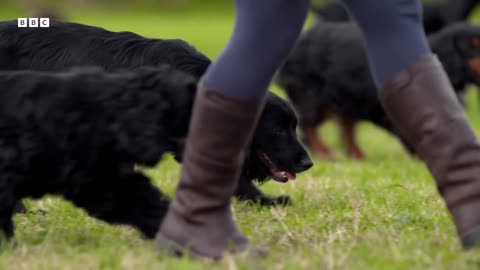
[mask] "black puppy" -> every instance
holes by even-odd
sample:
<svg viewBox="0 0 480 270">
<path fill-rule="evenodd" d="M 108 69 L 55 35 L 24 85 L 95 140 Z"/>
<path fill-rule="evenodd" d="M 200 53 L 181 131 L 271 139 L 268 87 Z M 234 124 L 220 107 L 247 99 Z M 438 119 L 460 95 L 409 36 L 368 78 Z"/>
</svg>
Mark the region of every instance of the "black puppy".
<svg viewBox="0 0 480 270">
<path fill-rule="evenodd" d="M 466 20 L 478 3 L 478 0 L 447 0 L 443 1 L 436 1 L 429 3 L 425 3 L 423 6 L 423 23 L 425 31 L 429 34 L 436 32 L 450 24 L 461 21 Z M 318 17 L 325 21 L 336 22 L 345 22 L 350 20 L 350 16 L 344 7 L 338 1 L 334 2 L 332 1 L 320 7 L 313 7 L 312 9 Z"/>
<path fill-rule="evenodd" d="M 302 36 L 294 49 L 277 75 L 276 81 L 287 93 L 299 115 L 301 127 L 304 133 L 306 142 L 314 152 L 324 157 L 332 158 L 331 150 L 316 136 L 316 127 L 324 121 L 331 114 L 335 114 L 340 122 L 348 153 L 358 159 L 364 158 L 364 154 L 355 142 L 354 129 L 355 122 L 359 120 L 368 120 L 392 133 L 398 134 L 386 115 L 377 97 L 376 88 L 370 74 L 366 57 L 359 30 L 354 24 L 346 23 L 333 23 L 319 22 Z M 466 85 L 470 83 L 477 83 L 480 76 L 480 27 L 462 23 L 449 26 L 440 32 L 429 37 L 429 41 L 433 51 L 437 54 L 445 69 L 459 97 L 462 97 Z"/>
<path fill-rule="evenodd" d="M 240 181 L 236 191 L 235 196 L 242 200 L 256 202 L 262 205 L 284 205 L 290 203 L 290 196 L 282 196 L 271 198 L 265 195 L 253 184 L 253 179 L 261 183 L 271 179 L 283 183 L 296 179 L 296 174 L 308 170 L 313 164 L 305 150 L 299 141 L 296 134 L 297 120 L 295 113 L 291 105 L 287 102 L 270 91 L 267 95 L 266 103 L 253 136 L 252 142 L 242 170 Z M 180 163 L 182 159 L 182 151 L 178 151 L 174 156 Z"/>
<path fill-rule="evenodd" d="M 0 22 L 0 69 L 9 70 L 23 70 L 27 69 L 38 70 L 56 71 L 75 66 L 100 66 L 107 70 L 134 69 L 143 66 L 155 66 L 163 64 L 169 64 L 177 69 L 191 74 L 198 80 L 204 73 L 211 62 L 209 58 L 184 41 L 176 39 L 172 40 L 152 39 L 146 38 L 130 32 L 111 32 L 98 27 L 66 22 L 50 20 L 50 28 L 17 28 L 17 21 L 10 21 Z M 269 138 L 259 142 L 259 144 L 271 145 L 282 150 L 270 157 L 274 160 L 281 160 L 278 170 L 299 173 L 307 169 L 311 161 L 307 154 L 290 129 L 284 131 L 290 134 L 289 140 L 276 140 L 273 132 Z M 252 200 L 263 205 L 283 204 L 288 202 L 288 198 L 281 196 L 277 198 L 271 198 L 265 195 L 253 184 L 254 180 L 264 181 L 272 178 L 276 179 L 273 173 L 269 174 L 257 169 L 263 166 L 257 159 L 257 163 L 249 162 L 244 167 L 241 183 L 235 195 L 241 199 Z M 294 123 L 296 117 L 283 100 L 271 94 L 267 98 L 267 105 L 264 114 L 269 116 L 260 120 L 258 131 L 269 132 L 283 126 L 271 124 L 281 120 L 286 123 Z M 134 165 L 130 165 L 132 172 Z"/>
<path fill-rule="evenodd" d="M 297 125 L 297 119 L 294 111 L 291 105 L 284 100 L 270 92 L 264 110 L 259 121 L 263 128 L 257 128 L 254 134 L 250 153 L 247 158 L 242 175 L 244 179 L 256 179 L 261 183 L 269 179 L 273 179 L 278 182 L 284 183 L 288 180 L 296 180 L 296 174 L 309 169 L 313 164 L 310 158 L 306 158 L 306 152 L 300 144 L 298 140 L 296 131 Z M 241 198 L 256 201 L 263 205 L 280 204 L 285 204 L 290 202 L 289 196 L 278 196 L 275 201 L 265 196 L 249 181 L 240 181 L 239 185 L 235 194 Z M 292 147 L 282 147 L 287 145 Z"/>
<path fill-rule="evenodd" d="M 0 226 L 8 238 L 13 236 L 12 212 L 16 202 L 25 197 L 38 198 L 47 194 L 57 194 L 85 209 L 90 215 L 108 222 L 118 224 L 128 224 L 138 228 L 148 237 L 153 237 L 168 207 L 168 199 L 144 176 L 138 172 L 122 170 L 125 163 L 135 163 L 154 166 L 164 153 L 177 149 L 174 139 L 186 135 L 196 84 L 195 79 L 169 67 L 161 67 L 153 69 L 140 69 L 134 72 L 125 72 L 113 74 L 106 73 L 97 68 L 71 71 L 59 74 L 24 71 L 0 73 Z"/>
</svg>

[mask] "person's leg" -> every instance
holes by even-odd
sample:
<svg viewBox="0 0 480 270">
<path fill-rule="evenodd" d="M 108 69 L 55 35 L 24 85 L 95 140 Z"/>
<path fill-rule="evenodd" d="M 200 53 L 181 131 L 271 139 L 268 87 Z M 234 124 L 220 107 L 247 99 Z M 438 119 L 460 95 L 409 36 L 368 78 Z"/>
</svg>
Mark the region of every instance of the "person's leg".
<svg viewBox="0 0 480 270">
<path fill-rule="evenodd" d="M 422 22 L 422 4 L 420 0 L 389 0 L 385 1 L 377 0 L 343 0 L 345 5 L 361 29 L 364 39 L 372 74 L 379 89 L 385 82 L 404 69 L 417 58 L 422 55 L 430 53 L 431 51 L 424 32 Z"/>
<path fill-rule="evenodd" d="M 428 48 L 421 21 L 421 4 L 419 0 L 343 0 L 362 30 L 372 71 L 379 88 L 379 97 L 388 115 L 398 129 L 413 146 L 421 159 L 425 162 L 436 181 L 438 187 L 455 222 L 462 244 L 467 248 L 480 245 L 480 144 L 468 122 L 446 74 L 441 64 Z"/>
<path fill-rule="evenodd" d="M 275 71 L 289 52 L 301 30 L 309 7 L 309 0 L 235 0 L 237 18 L 234 32 L 229 44 L 217 60 L 210 66 L 200 84 L 195 103 L 183 160 L 181 176 L 176 195 L 157 235 L 158 246 L 180 255 L 185 248 L 193 255 L 219 259 L 227 252 L 244 250 L 247 246 L 247 240 L 241 233 L 234 222 L 230 208 L 230 201 L 238 182 L 241 166 L 244 160 L 244 153 L 263 107 L 263 100 L 269 84 Z"/>
<path fill-rule="evenodd" d="M 267 90 L 274 73 L 292 48 L 301 31 L 309 6 L 310 0 L 298 0 L 294 1 L 282 0 L 266 0 L 262 1 L 248 0 L 235 0 L 237 18 L 234 32 L 227 46 L 218 58 L 209 68 L 203 79 L 203 86 L 208 89 L 212 89 L 228 97 L 255 100 L 261 99 Z"/>
</svg>

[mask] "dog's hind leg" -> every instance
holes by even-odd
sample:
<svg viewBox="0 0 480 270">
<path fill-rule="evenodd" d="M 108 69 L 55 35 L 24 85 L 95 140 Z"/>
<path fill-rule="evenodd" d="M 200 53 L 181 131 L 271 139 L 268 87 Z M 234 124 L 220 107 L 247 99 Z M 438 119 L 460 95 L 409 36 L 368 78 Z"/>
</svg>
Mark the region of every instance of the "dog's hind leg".
<svg viewBox="0 0 480 270">
<path fill-rule="evenodd" d="M 351 118 L 338 115 L 336 118 L 339 124 L 342 136 L 342 141 L 349 157 L 352 157 L 357 160 L 363 160 L 367 157 L 359 146 L 356 137 L 356 129 L 357 120 Z"/>
<path fill-rule="evenodd" d="M 316 128 L 315 126 L 310 126 L 308 127 L 302 127 L 303 131 L 303 138 L 304 144 L 308 147 L 309 147 L 313 154 L 318 156 L 327 160 L 335 160 L 335 156 L 334 152 L 330 149 L 317 133 Z"/>
<path fill-rule="evenodd" d="M 14 226 L 12 218 L 13 212 L 13 208 L 9 208 L 11 209 L 4 209 L 0 210 L 0 228 L 3 232 L 3 236 L 7 239 L 11 239 L 14 235 Z"/>
<path fill-rule="evenodd" d="M 153 239 L 165 215 L 169 205 L 169 199 L 157 188 L 151 183 L 150 179 L 139 173 L 129 173 L 107 179 L 100 177 L 89 183 L 75 188 L 77 189 L 64 195 L 76 205 L 83 208 L 92 216 L 112 224 L 121 224 L 130 225 L 140 230 L 146 238 Z"/>
<path fill-rule="evenodd" d="M 21 200 L 19 201 L 15 204 L 14 211 L 14 213 L 24 214 L 27 213 L 27 209 L 24 203 Z"/>
<path fill-rule="evenodd" d="M 279 205 L 283 206 L 291 204 L 291 197 L 287 196 L 270 197 L 261 192 L 250 180 L 246 179 L 242 176 L 240 180 L 234 195 L 240 200 L 259 204 L 265 206 L 274 206 Z"/>
<path fill-rule="evenodd" d="M 13 192 L 2 190 L 0 193 L 0 230 L 2 231 L 3 235 L 6 239 L 11 239 L 14 235 L 14 226 L 12 218 L 17 200 L 15 200 L 13 196 Z"/>
<path fill-rule="evenodd" d="M 16 175 L 13 175 L 5 170 L 1 172 L 4 175 L 0 175 L 0 226 L 1 234 L 7 239 L 11 239 L 14 235 L 14 226 L 12 218 L 14 210 L 16 203 L 20 201 L 18 195 L 15 190 L 15 184 L 19 183 L 21 178 Z"/>
</svg>

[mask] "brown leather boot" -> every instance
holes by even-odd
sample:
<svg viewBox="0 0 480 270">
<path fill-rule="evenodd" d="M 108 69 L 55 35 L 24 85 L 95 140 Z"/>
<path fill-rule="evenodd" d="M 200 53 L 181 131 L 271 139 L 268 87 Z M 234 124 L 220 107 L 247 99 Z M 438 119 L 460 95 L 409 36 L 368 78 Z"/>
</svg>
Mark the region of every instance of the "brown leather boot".
<svg viewBox="0 0 480 270">
<path fill-rule="evenodd" d="M 251 141 L 252 134 L 264 105 L 263 101 L 244 101 L 226 97 L 214 91 L 200 89 L 197 94 L 191 120 L 180 180 L 175 197 L 157 235 L 157 243 L 161 249 L 166 249 L 176 255 L 182 255 L 186 250 L 190 255 L 218 259 L 222 258 L 225 253 L 234 253 L 245 250 L 248 244 L 247 238 L 242 235 L 233 219 L 230 205 L 232 196 L 237 186 L 247 147 Z"/>
<path fill-rule="evenodd" d="M 436 56 L 432 55 L 427 55 L 419 58 L 407 69 L 385 84 L 380 94 L 381 101 L 389 117 L 400 131 L 415 148 L 420 158 L 425 162 L 436 181 L 439 191 L 443 197 L 456 225 L 458 234 L 465 249 L 480 245 L 480 145 L 466 118 L 464 111 L 455 95 L 449 80 Z"/>
</svg>

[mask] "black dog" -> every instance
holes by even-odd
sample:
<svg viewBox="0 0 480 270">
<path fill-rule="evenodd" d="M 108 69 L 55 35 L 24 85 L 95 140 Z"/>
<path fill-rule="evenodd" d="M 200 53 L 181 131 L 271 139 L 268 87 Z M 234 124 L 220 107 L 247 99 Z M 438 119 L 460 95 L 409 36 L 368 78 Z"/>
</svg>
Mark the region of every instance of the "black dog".
<svg viewBox="0 0 480 270">
<path fill-rule="evenodd" d="M 28 69 L 54 71 L 76 66 L 100 66 L 107 70 L 132 69 L 143 66 L 155 66 L 163 64 L 169 64 L 177 69 L 193 75 L 197 80 L 203 75 L 211 62 L 209 58 L 184 41 L 176 39 L 172 40 L 150 39 L 128 32 L 111 32 L 101 28 L 86 25 L 50 20 L 50 28 L 18 28 L 16 21 L 0 22 L 0 69 L 9 70 L 23 70 Z M 307 170 L 311 161 L 303 147 L 291 132 L 295 128 L 287 125 L 296 121 L 296 117 L 285 102 L 271 93 L 268 98 L 264 117 L 259 124 L 259 130 L 265 133 L 270 132 L 271 137 L 257 143 L 283 149 L 270 158 L 278 162 L 278 170 L 291 172 L 288 176 Z M 251 200 L 264 205 L 284 204 L 289 201 L 287 197 L 270 198 L 262 193 L 251 181 L 255 180 L 264 181 L 272 178 L 278 179 L 274 173 L 265 173 L 263 167 L 256 158 L 257 163 L 250 160 L 244 168 L 240 185 L 236 193 L 240 199 Z M 275 140 L 271 131 L 283 127 L 291 128 L 284 131 L 289 133 L 288 140 Z M 275 126 L 279 119 L 282 123 Z"/>
<path fill-rule="evenodd" d="M 111 223 L 128 224 L 138 228 L 148 237 L 153 237 L 168 206 L 168 199 L 142 174 L 122 169 L 125 163 L 136 163 L 152 166 L 156 164 L 164 153 L 176 150 L 175 138 L 186 136 L 196 85 L 195 79 L 168 67 L 159 67 L 115 74 L 104 73 L 98 68 L 71 71 L 57 74 L 25 71 L 0 73 L 0 227 L 8 237 L 12 237 L 14 233 L 11 215 L 16 202 L 25 197 L 38 198 L 47 194 L 60 195 L 86 210 L 90 215 Z"/>
<path fill-rule="evenodd" d="M 313 164 L 303 147 L 298 140 L 296 131 L 297 125 L 297 118 L 291 105 L 276 95 L 269 93 L 267 99 L 267 103 L 259 121 L 258 126 L 254 134 L 250 153 L 245 162 L 242 174 L 242 178 L 236 191 L 236 196 L 240 198 L 258 202 L 263 205 L 284 204 L 291 202 L 289 196 L 280 196 L 276 198 L 270 198 L 262 194 L 252 183 L 251 178 L 263 182 L 269 179 L 273 179 L 278 182 L 284 183 L 290 180 L 295 180 L 296 174 L 308 170 Z"/>
<path fill-rule="evenodd" d="M 297 117 L 291 105 L 286 101 L 274 94 L 270 92 L 267 95 L 266 103 L 253 136 L 253 139 L 241 173 L 239 184 L 235 192 L 235 196 L 240 199 L 268 206 L 281 205 L 289 204 L 291 201 L 289 196 L 269 197 L 262 193 L 252 182 L 255 181 L 262 183 L 268 180 L 272 179 L 278 182 L 283 183 L 296 179 L 296 174 L 307 170 L 314 165 L 297 137 L 296 131 L 297 125 Z M 175 159 L 180 162 L 182 161 L 183 146 L 175 154 Z"/>
<path fill-rule="evenodd" d="M 461 21 L 466 20 L 478 3 L 478 0 L 447 0 L 443 1 L 437 1 L 430 3 L 425 3 L 423 6 L 423 23 L 425 31 L 429 34 L 436 32 L 450 24 Z M 346 22 L 350 20 L 350 16 L 341 3 L 332 1 L 320 7 L 313 7 L 312 9 L 316 15 L 323 20 L 331 22 Z"/>
<path fill-rule="evenodd" d="M 320 124 L 332 113 L 339 118 L 348 153 L 358 159 L 364 158 L 364 154 L 357 145 L 354 138 L 354 123 L 359 120 L 368 120 L 392 133 L 399 135 L 386 115 L 377 97 L 376 88 L 370 74 L 360 32 L 354 24 L 348 23 L 333 23 L 319 22 L 302 36 L 294 49 L 277 75 L 276 81 L 287 93 L 299 115 L 301 127 L 305 136 L 306 144 L 310 146 L 312 151 L 324 157 L 332 158 L 331 150 L 316 136 L 316 127 Z M 441 61 L 459 97 L 462 97 L 466 85 L 470 83 L 477 83 L 480 76 L 480 27 L 462 23 L 449 26 L 440 32 L 429 37 L 430 45 Z M 408 149 L 413 151 L 406 143 Z"/>
<path fill-rule="evenodd" d="M 39 198 L 47 194 L 60 195 L 83 208 L 92 216 L 114 224 L 126 224 L 136 227 L 148 238 L 153 238 L 168 208 L 169 199 L 140 173 L 130 170 L 130 164 L 155 165 L 165 152 L 175 152 L 178 159 L 182 158 L 177 142 L 186 136 L 196 88 L 196 79 L 167 66 L 154 68 L 142 68 L 129 72 L 106 73 L 98 68 L 78 68 L 69 72 L 54 73 L 31 71 L 0 72 L 0 209 L 0 228 L 9 238 L 14 235 L 12 216 L 15 203 L 26 197 Z M 283 183 L 295 177 L 295 171 L 307 170 L 312 164 L 302 147 L 283 147 L 287 145 L 299 145 L 295 135 L 296 120 L 292 110 L 287 103 L 271 93 L 267 105 L 261 117 L 266 125 L 256 130 L 250 153 L 247 159 L 243 177 L 262 180 L 271 177 Z M 236 195 L 253 194 L 244 199 L 256 200 L 261 199 L 260 203 L 271 204 L 273 199 L 266 198 L 248 182 L 243 181 Z M 278 168 L 288 168 L 292 171 L 283 172 Z M 288 198 L 277 199 L 285 203 Z"/>
<path fill-rule="evenodd" d="M 211 62 L 207 57 L 183 40 L 175 39 L 154 39 L 146 38 L 130 32 L 113 32 L 97 27 L 61 21 L 50 20 L 50 28 L 18 28 L 17 20 L 0 22 L 0 70 L 23 70 L 27 69 L 44 71 L 63 70 L 70 67 L 87 66 L 99 66 L 108 71 L 120 69 L 132 69 L 143 66 L 155 66 L 163 64 L 169 64 L 177 69 L 199 77 L 203 74 Z"/>
</svg>

